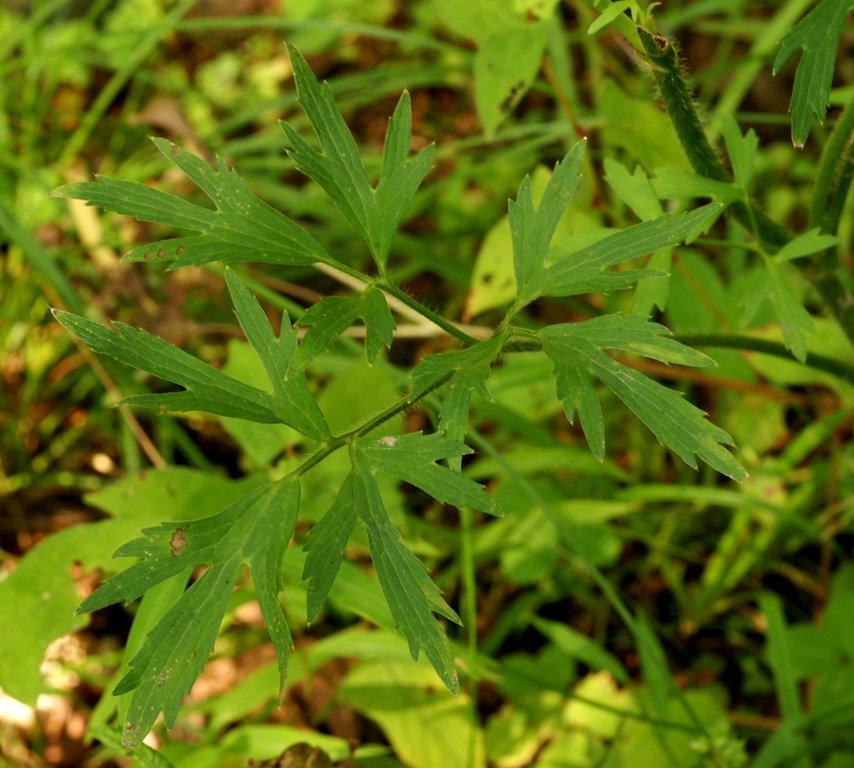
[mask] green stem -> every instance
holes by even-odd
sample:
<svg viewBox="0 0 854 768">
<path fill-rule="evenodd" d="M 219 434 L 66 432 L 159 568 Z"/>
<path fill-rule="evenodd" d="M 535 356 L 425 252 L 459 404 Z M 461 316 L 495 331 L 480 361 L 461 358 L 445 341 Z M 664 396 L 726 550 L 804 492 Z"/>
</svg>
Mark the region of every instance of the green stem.
<svg viewBox="0 0 854 768">
<path fill-rule="evenodd" d="M 800 364 L 788 349 L 782 343 L 745 335 L 729 334 L 675 334 L 672 338 L 680 343 L 693 347 L 706 347 L 729 348 L 752 352 L 757 352 L 783 358 L 791 361 Z M 850 382 L 854 382 L 854 364 L 820 354 L 810 353 L 808 359 L 803 365 L 818 370 L 837 376 Z"/>
<path fill-rule="evenodd" d="M 812 196 L 809 221 L 811 227 L 821 227 L 824 232 L 836 234 L 845 201 L 849 193 L 854 175 L 854 98 L 852 98 L 840 117 L 823 151 L 817 168 Z"/>
<path fill-rule="evenodd" d="M 389 282 L 376 282 L 377 287 L 400 301 L 419 313 L 449 334 L 466 344 L 471 346 L 477 344 L 480 340 L 466 333 L 447 320 L 432 311 Z"/>
<path fill-rule="evenodd" d="M 685 152 L 696 173 L 716 180 L 730 182 L 731 177 L 709 142 L 704 130 L 678 55 L 672 43 L 664 37 L 638 27 L 638 32 L 666 108 Z M 814 260 L 801 259 L 797 262 L 807 278 L 816 288 L 828 312 L 837 320 L 847 337 L 854 343 L 854 293 L 844 285 L 833 269 L 823 265 L 823 258 L 819 257 L 817 266 Z M 751 231 L 751 212 L 755 222 L 755 226 L 764 244 L 764 250 L 772 254 L 791 240 L 791 235 L 756 205 L 739 202 L 726 208 L 740 223 Z"/>
</svg>

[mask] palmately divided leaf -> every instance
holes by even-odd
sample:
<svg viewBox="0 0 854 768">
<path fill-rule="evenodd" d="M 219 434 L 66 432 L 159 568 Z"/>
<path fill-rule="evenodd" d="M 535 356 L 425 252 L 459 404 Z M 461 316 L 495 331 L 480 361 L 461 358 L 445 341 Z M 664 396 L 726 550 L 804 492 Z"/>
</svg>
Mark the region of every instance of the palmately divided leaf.
<svg viewBox="0 0 854 768">
<path fill-rule="evenodd" d="M 593 292 L 606 292 L 627 287 L 642 278 L 652 276 L 649 270 L 634 270 L 607 273 L 602 270 L 624 261 L 645 255 L 663 248 L 676 245 L 687 235 L 723 209 L 721 205 L 713 203 L 684 214 L 666 214 L 650 221 L 643 222 L 610 235 L 582 249 L 551 265 L 545 270 L 540 294 L 547 296 L 570 296 Z"/>
<path fill-rule="evenodd" d="M 377 264 L 383 266 L 386 262 L 391 244 L 403 213 L 428 170 L 432 146 L 427 147 L 414 157 L 408 159 L 411 127 L 411 112 L 408 92 L 403 94 L 390 121 L 385 144 L 381 176 L 375 191 L 372 187 L 359 155 L 354 139 L 337 109 L 329 85 L 318 81 L 299 52 L 288 45 L 299 100 L 320 142 L 322 152 L 318 152 L 288 124 L 280 123 L 291 147 L 288 153 L 300 170 L 319 184 L 348 221 L 366 241 Z"/>
<path fill-rule="evenodd" d="M 270 381 L 275 395 L 290 403 L 292 409 L 299 412 L 304 422 L 312 426 L 316 435 L 330 437 L 328 426 L 313 396 L 303 375 L 293 375 L 286 379 L 290 363 L 297 350 L 297 335 L 290 323 L 287 313 L 283 313 L 280 335 L 276 337 L 264 312 L 257 301 L 231 270 L 226 269 L 226 280 L 239 322 L 250 344 L 258 356 Z"/>
<path fill-rule="evenodd" d="M 92 611 L 122 601 L 131 602 L 156 585 L 177 574 L 199 566 L 208 566 L 204 574 L 184 593 L 155 626 L 130 664 L 131 669 L 114 691 L 116 695 L 133 691 L 123 735 L 124 744 L 132 747 L 142 742 L 161 710 L 168 728 L 173 726 L 182 697 L 188 693 L 212 649 L 219 627 L 243 564 L 248 565 L 258 596 L 261 610 L 277 652 L 281 689 L 284 685 L 292 640 L 277 597 L 282 589 L 282 559 L 298 518 L 299 482 L 287 480 L 262 485 L 214 517 L 178 523 L 165 523 L 142 531 L 143 536 L 120 547 L 113 557 L 138 557 L 142 560 L 110 579 L 79 605 L 77 613 Z"/>
<path fill-rule="evenodd" d="M 336 338 L 360 318 L 364 321 L 366 328 L 365 351 L 369 363 L 373 363 L 383 345 L 390 348 L 396 326 L 383 293 L 371 285 L 358 297 L 325 297 L 310 308 L 298 321 L 298 325 L 309 328 L 292 359 L 288 372 L 288 377 L 302 372 L 315 357 L 330 347 Z"/>
<path fill-rule="evenodd" d="M 550 326 L 540 331 L 545 351 L 554 364 L 557 378 L 558 396 L 563 400 L 567 417 L 572 421 L 575 411 L 579 413 L 581 425 L 592 451 L 600 460 L 604 458 L 604 427 L 601 409 L 593 385 L 593 378 L 600 380 L 644 422 L 662 443 L 672 449 L 692 468 L 697 468 L 695 455 L 721 473 L 738 480 L 746 478 L 745 470 L 722 445 L 733 445 L 732 438 L 723 430 L 709 422 L 702 411 L 685 401 L 680 394 L 663 386 L 606 355 L 603 349 L 614 349 L 636 353 L 662 361 L 691 365 L 708 365 L 711 361 L 704 355 L 663 336 L 667 330 L 636 315 L 611 315 L 584 322 Z"/>
<path fill-rule="evenodd" d="M 509 201 L 508 210 L 512 242 L 514 270 L 517 288 L 517 304 L 522 307 L 535 297 L 548 254 L 549 245 L 560 220 L 576 189 L 580 179 L 580 170 L 586 146 L 586 140 L 582 140 L 557 164 L 545 190 L 538 209 L 534 211 L 531 194 L 531 178 L 526 176 L 520 187 L 516 201 Z"/>
<path fill-rule="evenodd" d="M 792 97 L 789 110 L 792 115 L 792 139 L 795 147 L 803 147 L 815 117 L 823 124 L 828 105 L 838 41 L 847 15 L 854 7 L 852 0 L 823 0 L 782 38 L 773 66 L 774 75 L 798 48 L 803 48 L 803 53 L 796 72 Z"/>
<path fill-rule="evenodd" d="M 193 204 L 174 196 L 135 182 L 120 181 L 98 176 L 97 182 L 71 183 L 54 191 L 55 196 L 85 200 L 88 204 L 143 220 L 205 233 L 199 236 L 170 239 L 134 249 L 124 257 L 126 261 L 162 260 L 173 262 L 172 267 L 203 264 L 214 261 L 233 262 L 255 261 L 291 265 L 306 265 L 318 262 L 334 263 L 321 246 L 303 229 L 252 194 L 238 174 L 219 159 L 217 172 L 199 158 L 162 139 L 153 139 L 158 149 L 203 189 L 217 206 L 216 211 Z"/>
<path fill-rule="evenodd" d="M 259 423 L 284 423 L 315 439 L 324 439 L 330 435 L 323 421 L 319 422 L 311 409 L 303 411 L 301 402 L 294 403 L 285 396 L 264 392 L 234 379 L 163 340 L 144 331 L 116 322 L 114 331 L 88 319 L 55 309 L 54 316 L 70 332 L 86 343 L 93 351 L 110 356 L 126 364 L 184 387 L 183 392 L 130 396 L 121 401 L 122 405 L 152 408 L 162 412 L 204 411 L 218 415 L 235 417 Z"/>
</svg>

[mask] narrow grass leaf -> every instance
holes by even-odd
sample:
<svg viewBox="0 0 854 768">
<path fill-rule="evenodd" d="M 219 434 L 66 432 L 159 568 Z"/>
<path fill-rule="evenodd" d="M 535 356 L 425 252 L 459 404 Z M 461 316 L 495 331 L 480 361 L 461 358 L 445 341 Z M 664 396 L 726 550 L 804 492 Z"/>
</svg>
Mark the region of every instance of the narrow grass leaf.
<svg viewBox="0 0 854 768">
<path fill-rule="evenodd" d="M 130 664 L 131 669 L 113 692 L 117 695 L 133 691 L 122 741 L 133 748 L 143 740 L 162 710 L 168 728 L 173 726 L 181 700 L 199 675 L 211 650 L 241 569 L 245 563 L 252 574 L 262 613 L 278 655 L 280 686 L 284 686 L 292 640 L 277 597 L 282 588 L 281 561 L 296 524 L 299 502 L 299 483 L 293 480 L 273 482 L 254 490 L 216 516 L 193 521 L 165 523 L 142 531 L 143 536 L 120 547 L 113 557 L 138 557 L 142 560 L 106 582 L 78 606 L 77 613 L 92 611 L 122 601 L 131 602 L 155 585 L 189 569 L 207 565 L 207 569 L 157 623 Z"/>
</svg>

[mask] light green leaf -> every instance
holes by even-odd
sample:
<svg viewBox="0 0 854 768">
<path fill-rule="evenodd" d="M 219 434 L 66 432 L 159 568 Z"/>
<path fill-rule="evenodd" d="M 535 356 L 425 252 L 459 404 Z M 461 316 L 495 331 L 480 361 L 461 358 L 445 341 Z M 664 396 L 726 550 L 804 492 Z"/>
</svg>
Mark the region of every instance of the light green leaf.
<svg viewBox="0 0 854 768">
<path fill-rule="evenodd" d="M 721 127 L 736 182 L 743 191 L 744 195 L 749 195 L 750 184 L 754 170 L 754 163 L 759 141 L 755 132 L 751 129 L 743 136 L 736 121 L 730 114 L 723 118 Z"/>
<path fill-rule="evenodd" d="M 612 2 L 589 26 L 587 31 L 588 35 L 593 35 L 601 29 L 609 24 L 619 16 L 623 14 L 625 10 L 631 8 L 634 14 L 637 10 L 637 4 L 636 0 L 620 0 L 617 2 Z"/>
<path fill-rule="evenodd" d="M 653 188 L 660 199 L 677 199 L 708 198 L 728 205 L 741 200 L 741 192 L 732 184 L 700 176 L 693 172 L 672 168 L 656 168 L 656 177 L 651 180 Z"/>
<path fill-rule="evenodd" d="M 517 290 L 517 306 L 523 306 L 536 296 L 547 257 L 551 240 L 560 220 L 576 189 L 580 179 L 580 170 L 587 142 L 582 140 L 556 165 L 537 210 L 533 208 L 530 177 L 525 178 L 519 190 L 516 201 L 509 201 L 508 210 L 513 250 L 513 259 Z"/>
<path fill-rule="evenodd" d="M 446 438 L 438 433 L 424 435 L 419 432 L 397 437 L 383 437 L 375 440 L 361 439 L 355 443 L 354 455 L 363 458 L 374 470 L 388 473 L 423 490 L 441 503 L 465 506 L 498 516 L 502 515 L 500 507 L 486 492 L 482 486 L 445 467 L 434 463 L 438 460 L 471 453 L 471 449 L 460 442 Z"/>
<path fill-rule="evenodd" d="M 366 328 L 365 352 L 369 363 L 373 363 L 383 344 L 390 348 L 396 326 L 383 293 L 375 287 L 369 287 L 358 297 L 326 297 L 311 307 L 298 321 L 298 325 L 309 328 L 292 359 L 287 374 L 289 378 L 303 371 L 316 356 L 330 347 L 336 338 L 360 318 L 364 321 Z"/>
<path fill-rule="evenodd" d="M 403 213 L 428 170 L 433 147 L 429 146 L 408 160 L 411 125 L 410 99 L 408 93 L 403 94 L 390 121 L 385 143 L 381 176 L 375 193 L 360 158 L 356 144 L 335 104 L 328 83 L 319 83 L 302 56 L 292 46 L 287 45 L 296 83 L 299 103 L 303 107 L 320 142 L 322 151 L 318 152 L 287 123 L 280 124 L 291 146 L 288 153 L 299 169 L 319 184 L 355 230 L 365 239 L 377 264 L 384 267 L 395 234 Z"/>
<path fill-rule="evenodd" d="M 786 243 L 774 256 L 774 260 L 779 263 L 796 259 L 825 250 L 838 244 L 840 239 L 832 235 L 822 234 L 820 228 L 816 227 Z"/>
<path fill-rule="evenodd" d="M 537 21 L 533 22 L 520 19 L 498 25 L 489 35 L 478 35 L 474 64 L 475 92 L 475 102 L 487 139 L 494 137 L 497 128 L 513 110 L 531 86 L 538 72 L 548 37 L 549 26 L 547 22 Z"/>
<path fill-rule="evenodd" d="M 549 326 L 541 331 L 545 352 L 554 363 L 559 397 L 563 400 L 567 416 L 571 421 L 576 410 L 592 451 L 601 460 L 604 456 L 604 427 L 601 410 L 593 385 L 593 378 L 598 379 L 615 393 L 653 432 L 660 442 L 674 450 L 690 467 L 697 468 L 695 455 L 720 472 L 738 480 L 746 477 L 745 471 L 722 445 L 733 445 L 732 438 L 724 431 L 707 421 L 703 412 L 686 402 L 680 394 L 664 387 L 605 354 L 604 349 L 613 349 L 640 354 L 663 362 L 690 365 L 709 365 L 710 358 L 661 335 L 668 333 L 663 326 L 653 324 L 636 315 L 611 315 L 580 323 Z"/>
<path fill-rule="evenodd" d="M 685 214 L 668 214 L 617 232 L 551 265 L 544 271 L 543 286 L 540 293 L 547 296 L 568 296 L 593 292 L 607 292 L 627 287 L 642 278 L 652 276 L 648 270 L 633 270 L 605 273 L 604 269 L 622 262 L 676 244 L 695 229 L 706 224 L 723 209 L 719 204 L 710 204 Z"/>
<path fill-rule="evenodd" d="M 623 164 L 611 158 L 605 158 L 603 162 L 606 174 L 605 178 L 609 185 L 614 189 L 625 204 L 643 221 L 649 220 L 661 216 L 664 212 L 657 196 L 650 182 L 649 178 L 641 167 L 637 166 L 631 175 Z"/>
<path fill-rule="evenodd" d="M 777 319 L 780 324 L 785 344 L 800 362 L 805 362 L 807 355 L 805 334 L 814 332 L 814 326 L 812 318 L 794 294 L 780 268 L 773 262 L 768 261 L 767 265 L 769 276 L 768 294 Z"/>
<path fill-rule="evenodd" d="M 287 378 L 288 368 L 297 350 L 298 345 L 296 333 L 291 326 L 287 313 L 283 313 L 279 338 L 275 336 L 266 315 L 257 301 L 230 269 L 226 269 L 226 281 L 239 322 L 250 344 L 258 356 L 270 381 L 275 396 L 288 402 L 293 410 L 300 414 L 300 422 L 311 427 L 313 431 L 305 433 L 310 435 L 328 437 L 331 433 L 303 375 L 292 375 Z"/>
<path fill-rule="evenodd" d="M 853 0 L 823 0 L 782 38 L 773 67 L 773 74 L 777 73 L 781 67 L 799 47 L 804 51 L 796 72 L 793 92 L 789 110 L 792 114 L 792 141 L 797 148 L 802 148 L 808 136 L 814 117 L 822 124 L 825 118 L 833 75 L 836 52 L 847 14 L 854 8 Z"/>
<path fill-rule="evenodd" d="M 162 710 L 168 728 L 173 726 L 182 697 L 188 693 L 211 651 L 227 604 L 244 562 L 252 574 L 263 616 L 278 654 L 280 686 L 284 685 L 291 639 L 277 596 L 282 588 L 282 557 L 296 525 L 299 502 L 299 482 L 286 480 L 270 483 L 255 490 L 213 517 L 176 523 L 166 523 L 142 530 L 143 536 L 120 547 L 113 557 L 139 557 L 143 560 L 110 579 L 79 605 L 77 613 L 92 611 L 122 601 L 132 601 L 157 584 L 177 574 L 199 566 L 208 566 L 204 574 L 186 591 L 149 634 L 139 653 L 130 661 L 131 669 L 113 692 L 117 695 L 134 690 L 122 739 L 127 746 L 137 746 L 146 735 Z"/>
<path fill-rule="evenodd" d="M 120 181 L 98 176 L 96 183 L 89 182 L 70 184 L 53 191 L 54 196 L 84 200 L 89 204 L 136 218 L 205 233 L 200 236 L 170 239 L 134 249 L 124 257 L 126 261 L 164 260 L 174 262 L 172 266 L 198 265 L 218 260 L 225 262 L 257 261 L 290 265 L 306 265 L 318 262 L 335 263 L 312 237 L 289 219 L 261 201 L 250 192 L 240 177 L 221 160 L 217 160 L 218 170 L 214 171 L 207 163 L 163 139 L 153 139 L 159 150 L 204 189 L 217 206 L 216 211 L 193 204 L 174 196 L 135 182 Z"/>
</svg>

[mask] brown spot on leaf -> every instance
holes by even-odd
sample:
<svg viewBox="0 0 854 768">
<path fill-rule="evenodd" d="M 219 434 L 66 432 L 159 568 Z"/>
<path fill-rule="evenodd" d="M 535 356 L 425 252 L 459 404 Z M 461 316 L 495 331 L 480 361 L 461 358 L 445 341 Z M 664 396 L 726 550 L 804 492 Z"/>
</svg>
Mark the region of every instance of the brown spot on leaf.
<svg viewBox="0 0 854 768">
<path fill-rule="evenodd" d="M 176 557 L 180 556 L 181 552 L 188 544 L 186 540 L 184 529 L 178 528 L 173 534 L 170 543 L 172 557 Z"/>
</svg>

